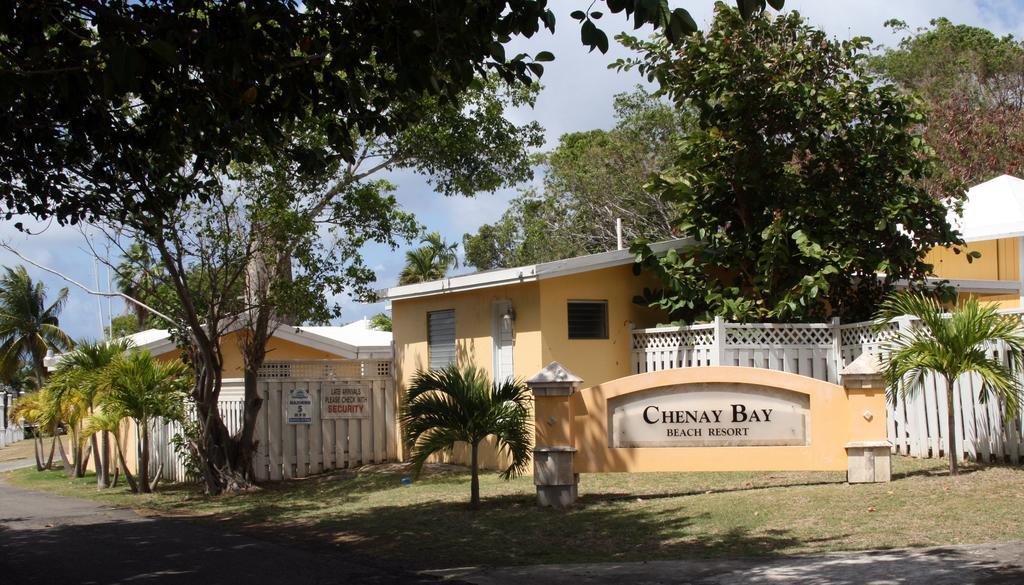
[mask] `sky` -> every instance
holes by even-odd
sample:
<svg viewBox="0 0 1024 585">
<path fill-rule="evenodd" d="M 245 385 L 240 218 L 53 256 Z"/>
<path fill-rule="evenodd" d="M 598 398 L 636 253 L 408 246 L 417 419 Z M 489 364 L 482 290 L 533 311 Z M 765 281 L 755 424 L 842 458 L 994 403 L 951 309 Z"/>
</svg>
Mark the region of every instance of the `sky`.
<svg viewBox="0 0 1024 585">
<path fill-rule="evenodd" d="M 615 94 L 628 91 L 644 81 L 636 72 L 619 73 L 607 69 L 608 64 L 630 53 L 613 41 L 608 54 L 590 53 L 579 41 L 579 26 L 568 14 L 591 3 L 573 0 L 550 0 L 557 17 L 556 33 L 543 32 L 530 39 L 513 39 L 505 53 L 552 51 L 557 58 L 547 65 L 541 82 L 544 86 L 533 109 L 515 110 L 506 115 L 517 124 L 536 119 L 545 129 L 548 149 L 556 145 L 559 137 L 565 133 L 613 126 L 612 99 Z M 927 26 L 930 20 L 942 16 L 959 23 L 983 27 L 998 33 L 1024 38 L 1024 0 L 786 0 L 786 10 L 798 10 L 813 24 L 842 39 L 865 34 L 881 45 L 893 45 L 900 39 L 882 25 L 888 19 L 899 18 L 913 28 Z M 433 192 L 422 176 L 403 170 L 384 176 L 397 185 L 396 197 L 405 209 L 415 214 L 428 230 L 437 230 L 449 241 L 461 241 L 462 235 L 498 219 L 519 187 L 471 197 L 445 197 Z M 0 239 L 38 263 L 52 268 L 91 287 L 95 284 L 94 261 L 87 242 L 88 229 L 61 226 L 19 218 L 0 225 Z M 100 306 L 106 316 L 108 303 L 51 274 L 29 265 L 29 273 L 46 284 L 51 295 L 65 286 L 71 291 L 61 319 L 61 326 L 75 339 L 101 336 Z M 395 285 L 405 251 L 376 246 L 365 248 L 366 263 L 376 271 L 378 289 Z M 384 305 L 358 304 L 343 296 L 336 299 L 343 307 L 339 325 L 380 312 Z M 702 28 L 709 26 L 714 0 L 670 0 L 670 6 L 687 8 Z M 606 15 L 599 22 L 610 37 L 630 27 L 622 15 Z M 0 249 L 0 265 L 11 266 L 25 263 L 10 252 Z M 36 234 L 21 234 L 12 226 L 20 219 Z M 123 311 L 124 304 L 117 299 L 109 304 L 115 316 Z M 107 276 L 101 267 L 99 278 L 101 286 L 105 286 Z M 635 35 L 649 35 L 649 29 L 640 29 Z"/>
</svg>

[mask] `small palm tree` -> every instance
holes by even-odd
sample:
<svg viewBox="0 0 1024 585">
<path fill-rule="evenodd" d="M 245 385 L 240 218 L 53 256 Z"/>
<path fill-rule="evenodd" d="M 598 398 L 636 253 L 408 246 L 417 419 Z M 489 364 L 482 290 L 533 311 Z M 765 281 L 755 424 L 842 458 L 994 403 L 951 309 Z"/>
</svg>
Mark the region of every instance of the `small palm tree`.
<svg viewBox="0 0 1024 585">
<path fill-rule="evenodd" d="M 103 369 L 99 378 L 98 391 L 103 394 L 103 410 L 108 408 L 124 417 L 131 418 L 137 425 L 141 447 L 137 476 L 137 491 L 148 493 L 154 489 L 159 477 L 159 473 L 150 482 L 149 475 L 150 443 L 149 435 L 150 423 L 157 418 L 180 420 L 184 417 L 184 402 L 189 384 L 189 368 L 179 360 L 159 362 L 149 352 L 143 351 L 119 356 Z"/>
<path fill-rule="evenodd" d="M 411 459 L 418 474 L 429 457 L 440 452 L 451 451 L 459 441 L 468 444 L 471 450 L 471 507 L 478 508 L 480 500 L 478 451 L 480 442 L 491 435 L 495 438 L 499 450 L 507 452 L 511 459 L 510 465 L 500 474 L 503 480 L 518 476 L 525 472 L 529 463 L 532 434 L 531 420 L 528 405 L 531 396 L 522 381 L 511 379 L 492 384 L 485 373 L 473 367 L 461 370 L 453 364 L 441 369 L 417 372 L 406 394 L 402 415 L 405 440 L 410 447 Z"/>
<path fill-rule="evenodd" d="M 50 397 L 55 401 L 66 400 L 75 408 L 72 435 L 78 438 L 81 424 L 85 417 L 94 413 L 102 401 L 99 385 L 103 370 L 132 347 L 129 340 L 115 340 L 102 342 L 79 342 L 74 350 L 63 355 L 53 371 Z M 96 454 L 97 483 L 98 487 L 108 487 L 110 464 L 109 457 L 108 432 L 102 432 L 98 443 L 95 433 L 81 439 L 90 439 L 92 452 Z M 81 456 L 81 444 L 76 447 L 76 464 L 75 475 L 79 477 L 84 476 L 86 463 Z"/>
<path fill-rule="evenodd" d="M 94 437 L 97 433 L 107 434 L 113 437 L 118 465 L 114 466 L 115 471 L 113 479 L 108 486 L 116 488 L 118 471 L 122 469 L 130 489 L 134 494 L 139 492 L 138 484 L 128 468 L 122 447 L 121 430 L 121 425 L 126 416 L 116 403 L 108 403 L 100 410 L 92 414 L 86 421 L 83 432 L 86 437 Z"/>
<path fill-rule="evenodd" d="M 948 423 L 948 454 L 950 475 L 956 475 L 958 470 L 955 442 L 957 431 L 955 424 L 954 383 L 963 374 L 976 373 L 982 381 L 978 400 L 983 403 L 994 397 L 1002 401 L 1008 414 L 1016 414 L 1020 404 L 1020 391 L 1012 371 L 1021 371 L 1024 342 L 1020 321 L 1012 316 L 999 314 L 993 304 L 983 305 L 971 297 L 956 307 L 946 317 L 943 306 L 935 299 L 917 292 L 904 291 L 892 294 L 883 302 L 876 316 L 876 323 L 881 326 L 897 316 L 910 315 L 920 320 L 919 325 L 908 331 L 900 331 L 883 349 L 882 361 L 890 398 L 895 401 L 897 392 L 905 396 L 918 391 L 927 371 L 941 375 L 946 379 Z M 1011 364 L 1010 369 L 988 355 L 986 345 L 999 341 L 1004 344 Z"/>
<path fill-rule="evenodd" d="M 10 422 L 19 423 L 24 422 L 35 426 L 34 439 L 34 451 L 37 471 L 42 471 L 51 468 L 55 450 L 57 438 L 56 434 L 52 434 L 49 456 L 43 464 L 44 453 L 43 429 L 47 422 L 46 415 L 46 408 L 41 391 L 37 390 L 20 396 L 14 403 L 13 407 L 9 413 Z"/>
<path fill-rule="evenodd" d="M 0 277 L 0 380 L 9 380 L 14 377 L 23 359 L 31 364 L 37 385 L 41 386 L 45 371 L 44 359 L 49 349 L 61 351 L 68 349 L 73 345 L 72 339 L 58 326 L 58 317 L 67 301 L 69 289 L 61 288 L 54 302 L 47 305 L 45 285 L 33 281 L 23 265 L 14 268 L 4 267 L 4 272 Z"/>
</svg>

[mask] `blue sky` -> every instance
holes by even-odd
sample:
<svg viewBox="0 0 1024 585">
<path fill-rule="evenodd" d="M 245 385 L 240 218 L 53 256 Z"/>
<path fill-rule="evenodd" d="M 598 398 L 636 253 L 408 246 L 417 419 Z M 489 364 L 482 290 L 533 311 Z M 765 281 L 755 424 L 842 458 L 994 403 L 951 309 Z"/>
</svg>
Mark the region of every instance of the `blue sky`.
<svg viewBox="0 0 1024 585">
<path fill-rule="evenodd" d="M 518 123 L 537 119 L 545 129 L 549 148 L 564 133 L 595 128 L 608 128 L 612 122 L 612 95 L 629 90 L 643 80 L 635 73 L 618 73 L 608 70 L 606 65 L 628 53 L 613 41 L 609 54 L 588 53 L 580 43 L 578 26 L 567 14 L 589 2 L 553 0 L 558 19 L 557 33 L 542 33 L 531 39 L 515 39 L 506 53 L 552 50 L 557 60 L 546 65 L 543 90 L 534 109 L 509 112 L 509 118 Z M 985 27 L 997 33 L 1024 37 L 1024 0 L 862 0 L 856 1 L 786 0 L 787 9 L 799 10 L 812 22 L 841 39 L 864 34 L 881 44 L 892 44 L 898 39 L 881 25 L 888 18 L 900 18 L 912 27 L 925 26 L 931 19 L 944 16 L 955 22 Z M 462 235 L 498 218 L 518 189 L 508 189 L 492 194 L 480 194 L 473 198 L 446 198 L 433 192 L 422 177 L 410 172 L 397 172 L 386 176 L 398 186 L 397 196 L 402 205 L 431 230 L 439 230 L 448 241 L 461 241 Z M 94 280 L 93 263 L 82 229 L 25 221 L 41 234 L 29 236 L 16 232 L 11 221 L 0 226 L 0 239 L 16 247 L 23 254 L 91 286 Z M 66 285 L 71 289 L 70 299 L 61 320 L 64 327 L 74 338 L 97 337 L 100 329 L 96 298 L 50 274 L 29 266 L 30 274 L 43 280 L 53 292 Z M 377 272 L 379 288 L 394 285 L 402 264 L 402 251 L 393 252 L 383 247 L 366 248 L 367 263 Z M 670 0 L 670 5 L 687 7 L 700 25 L 708 25 L 714 0 Z M 344 312 L 338 323 L 347 322 L 380 312 L 381 305 L 361 305 L 340 297 Z M 626 27 L 624 18 L 606 15 L 601 22 L 610 36 Z M 0 264 L 13 265 L 22 262 L 9 252 L 0 249 Z M 115 316 L 124 309 L 117 300 L 112 305 Z M 106 311 L 107 301 L 100 303 Z"/>
</svg>

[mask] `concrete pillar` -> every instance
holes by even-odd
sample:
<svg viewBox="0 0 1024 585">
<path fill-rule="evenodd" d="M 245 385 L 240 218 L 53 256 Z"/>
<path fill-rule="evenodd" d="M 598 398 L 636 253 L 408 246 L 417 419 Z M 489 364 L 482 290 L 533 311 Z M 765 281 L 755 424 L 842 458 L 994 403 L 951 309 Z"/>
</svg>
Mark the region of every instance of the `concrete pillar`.
<svg viewBox="0 0 1024 585">
<path fill-rule="evenodd" d="M 891 480 L 891 445 L 887 438 L 886 415 L 886 389 L 880 365 L 875 354 L 865 352 L 842 370 L 841 376 L 850 408 L 850 427 L 849 442 L 845 444 L 848 460 L 848 483 L 858 483 L 887 482 Z"/>
<path fill-rule="evenodd" d="M 579 389 L 582 379 L 572 373 L 557 362 L 553 362 L 525 382 L 533 393 L 535 418 L 534 478 L 537 491 L 538 504 L 542 506 L 565 507 L 573 505 L 578 495 L 578 474 L 574 471 L 575 441 L 572 423 L 573 415 L 570 398 Z"/>
</svg>

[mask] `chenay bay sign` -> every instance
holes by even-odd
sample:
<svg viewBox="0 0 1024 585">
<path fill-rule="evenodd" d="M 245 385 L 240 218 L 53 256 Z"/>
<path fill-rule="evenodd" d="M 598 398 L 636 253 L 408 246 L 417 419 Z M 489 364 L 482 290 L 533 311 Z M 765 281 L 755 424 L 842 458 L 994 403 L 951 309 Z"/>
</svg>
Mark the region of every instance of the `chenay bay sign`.
<svg viewBox="0 0 1024 585">
<path fill-rule="evenodd" d="M 809 402 L 808 395 L 783 389 L 747 384 L 711 383 L 661 387 L 620 397 L 609 402 L 611 448 L 663 447 L 788 446 L 808 445 L 809 439 Z"/>
</svg>

